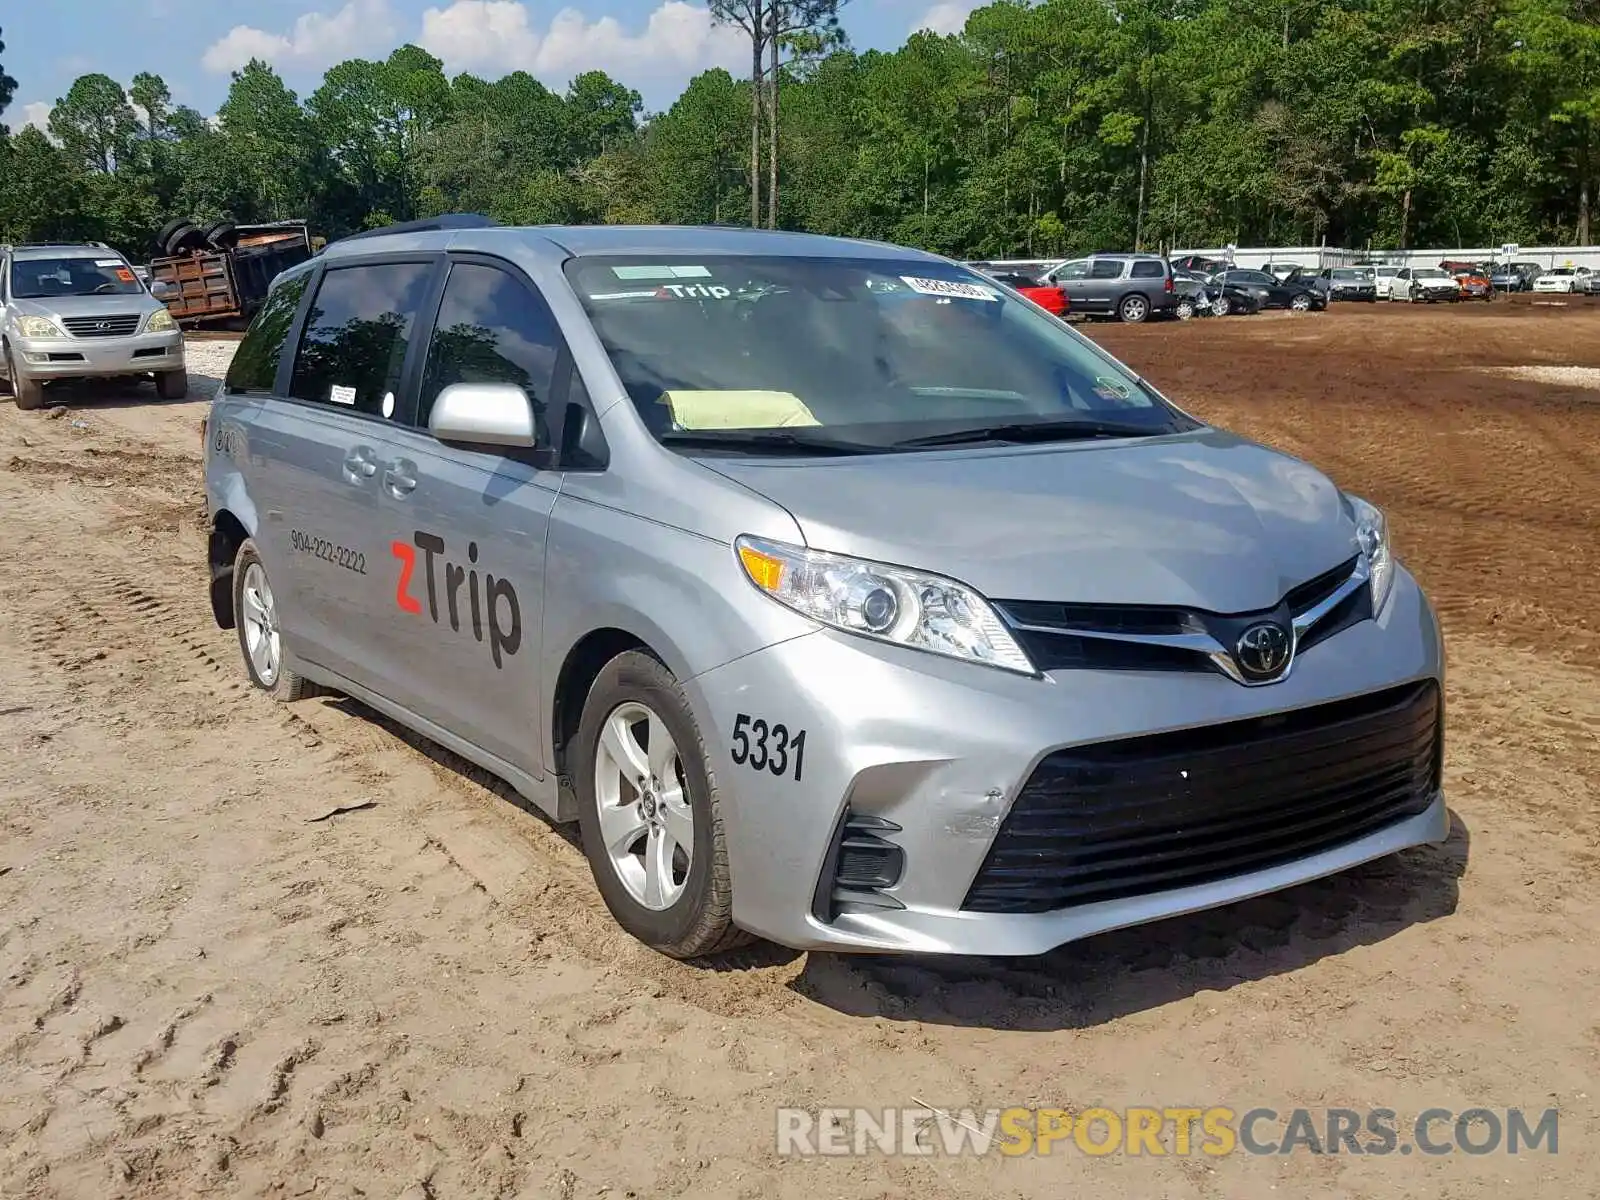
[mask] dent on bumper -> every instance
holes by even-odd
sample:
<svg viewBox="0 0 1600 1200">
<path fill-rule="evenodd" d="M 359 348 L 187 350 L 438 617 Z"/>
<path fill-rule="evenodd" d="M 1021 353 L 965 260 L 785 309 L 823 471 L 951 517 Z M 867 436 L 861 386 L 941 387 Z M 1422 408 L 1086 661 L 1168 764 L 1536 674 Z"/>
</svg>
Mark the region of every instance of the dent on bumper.
<svg viewBox="0 0 1600 1200">
<path fill-rule="evenodd" d="M 1295 861 L 1189 887 L 1042 913 L 963 912 L 962 903 L 1014 799 L 1042 758 L 1063 747 L 1210 724 L 1318 704 L 1429 677 L 1443 681 L 1442 647 L 1434 617 L 1412 578 L 1401 568 L 1385 611 L 1306 652 L 1289 678 L 1269 688 L 1246 689 L 1219 675 L 1121 672 L 1062 672 L 1037 680 L 821 631 L 783 643 L 686 681 L 685 688 L 700 718 L 720 795 L 739 925 L 796 948 L 992 955 L 1033 955 L 1078 938 L 1271 892 L 1410 847 L 1445 840 L 1449 820 L 1442 793 L 1419 815 Z M 886 893 L 899 908 L 844 905 L 830 921 L 816 915 L 812 903 L 845 807 L 898 825 L 892 837 L 905 853 L 905 873 Z M 806 734 L 802 779 L 734 761 L 732 733 L 740 716 Z"/>
</svg>

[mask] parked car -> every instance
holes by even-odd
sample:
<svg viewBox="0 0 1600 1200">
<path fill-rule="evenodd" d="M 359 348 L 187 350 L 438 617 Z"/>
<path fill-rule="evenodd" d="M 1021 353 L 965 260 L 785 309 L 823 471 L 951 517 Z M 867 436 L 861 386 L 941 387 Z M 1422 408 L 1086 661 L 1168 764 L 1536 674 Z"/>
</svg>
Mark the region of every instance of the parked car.
<svg viewBox="0 0 1600 1200">
<path fill-rule="evenodd" d="M 1297 266 L 1278 277 L 1281 283 L 1292 285 L 1297 284 L 1308 287 L 1317 292 L 1326 300 L 1332 299 L 1330 281 L 1318 272 L 1302 267 Z"/>
<path fill-rule="evenodd" d="M 1585 289 L 1586 279 L 1591 273 L 1588 268 L 1563 266 L 1548 269 L 1534 279 L 1532 288 L 1534 292 L 1543 294 L 1580 292 Z"/>
<path fill-rule="evenodd" d="M 1258 312 L 1261 306 L 1254 295 L 1242 287 L 1213 285 L 1203 276 L 1193 272 L 1174 271 L 1174 284 L 1177 300 L 1174 314 L 1180 319 L 1189 319 L 1199 312 L 1207 311 L 1203 304 L 1208 301 L 1210 314 L 1215 316 L 1248 315 Z"/>
<path fill-rule="evenodd" d="M 166 294 L 159 283 L 154 295 L 123 255 L 99 242 L 76 244 L 37 244 L 0 247 L 0 370 L 20 409 L 37 409 L 44 405 L 46 384 L 68 380 L 153 376 L 160 398 L 183 399 L 188 391 L 183 335 L 160 298 Z"/>
<path fill-rule="evenodd" d="M 1279 281 L 1266 271 L 1236 268 L 1223 271 L 1212 277 L 1212 283 L 1241 288 L 1250 294 L 1261 308 L 1278 308 L 1296 311 L 1320 311 L 1327 307 L 1327 299 L 1323 294 L 1303 283 Z"/>
<path fill-rule="evenodd" d="M 1298 277 L 1306 274 L 1306 269 L 1303 265 L 1294 263 L 1268 263 L 1263 265 L 1261 269 L 1280 281 L 1285 281 L 1292 277 Z"/>
<path fill-rule="evenodd" d="M 1387 285 L 1387 299 L 1391 301 L 1403 301 L 1415 303 L 1458 302 L 1462 297 L 1461 287 L 1452 275 L 1438 267 L 1406 267 L 1398 269 Z"/>
<path fill-rule="evenodd" d="M 1394 556 L 1385 515 L 1304 461 L 1199 422 L 1087 338 L 940 256 L 877 242 L 711 228 L 440 228 L 423 222 L 341 240 L 277 278 L 211 404 L 205 447 L 209 593 L 217 624 L 235 632 L 249 686 L 286 703 L 319 687 L 345 694 L 506 780 L 555 821 L 575 822 L 600 895 L 622 928 L 663 954 L 694 959 L 758 935 L 792 947 L 883 953 L 1031 956 L 1094 934 L 1272 892 L 1450 836 L 1442 779 L 1444 639 L 1424 592 Z"/>
<path fill-rule="evenodd" d="M 1070 302 L 1064 289 L 1060 287 L 1043 283 L 1033 275 L 993 269 L 980 272 L 997 282 L 1012 288 L 1047 311 L 1057 316 L 1066 316 L 1070 310 Z"/>
<path fill-rule="evenodd" d="M 1372 268 L 1352 267 L 1323 268 L 1319 276 L 1325 282 L 1329 298 L 1334 301 L 1349 301 L 1372 302 L 1377 299 L 1377 284 Z"/>
<path fill-rule="evenodd" d="M 1454 276 L 1465 299 L 1481 299 L 1486 301 L 1492 299 L 1494 289 L 1491 282 L 1488 268 L 1474 263 L 1447 260 L 1439 264 L 1439 268 Z"/>
<path fill-rule="evenodd" d="M 1170 315 L 1177 305 L 1171 268 L 1165 259 L 1157 255 L 1104 253 L 1066 262 L 1049 273 L 1042 282 L 1063 288 L 1074 314 L 1114 316 L 1131 323 L 1143 322 L 1152 316 Z"/>
<path fill-rule="evenodd" d="M 1223 260 L 1210 258 L 1202 255 L 1191 254 L 1170 260 L 1170 264 L 1173 270 L 1194 273 L 1207 278 L 1229 265 Z"/>
</svg>

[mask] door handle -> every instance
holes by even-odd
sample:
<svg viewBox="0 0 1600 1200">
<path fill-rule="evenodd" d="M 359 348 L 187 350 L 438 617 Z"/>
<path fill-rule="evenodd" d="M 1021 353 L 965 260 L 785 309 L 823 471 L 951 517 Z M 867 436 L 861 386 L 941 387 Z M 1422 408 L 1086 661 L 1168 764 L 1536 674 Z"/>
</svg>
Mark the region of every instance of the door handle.
<svg viewBox="0 0 1600 1200">
<path fill-rule="evenodd" d="M 370 447 L 358 446 L 351 449 L 343 459 L 342 473 L 346 481 L 358 486 L 376 473 L 377 465 L 374 453 Z"/>
<path fill-rule="evenodd" d="M 415 463 L 403 458 L 398 458 L 385 465 L 383 480 L 385 489 L 397 499 L 402 499 L 415 489 L 417 482 L 417 469 Z"/>
</svg>

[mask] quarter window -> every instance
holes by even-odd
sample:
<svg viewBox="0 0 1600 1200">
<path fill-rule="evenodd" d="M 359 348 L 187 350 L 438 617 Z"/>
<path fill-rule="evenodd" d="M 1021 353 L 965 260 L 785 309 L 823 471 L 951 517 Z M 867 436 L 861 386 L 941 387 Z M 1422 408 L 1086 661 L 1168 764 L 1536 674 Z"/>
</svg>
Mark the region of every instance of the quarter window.
<svg viewBox="0 0 1600 1200">
<path fill-rule="evenodd" d="M 272 393 L 287 337 L 311 274 L 305 272 L 284 282 L 270 291 L 234 356 L 226 376 L 226 390 L 236 393 Z"/>
<path fill-rule="evenodd" d="M 289 393 L 295 398 L 387 418 L 394 414 L 407 350 L 434 269 L 428 263 L 396 262 L 330 269 L 324 275 L 307 319 L 292 377 Z"/>
<path fill-rule="evenodd" d="M 1164 274 L 1163 266 L 1160 262 L 1148 261 L 1140 261 L 1133 264 L 1131 274 L 1132 278 L 1161 278 Z"/>
<path fill-rule="evenodd" d="M 543 440 L 547 435 L 546 417 L 556 362 L 562 343 L 556 320 L 542 297 L 503 271 L 481 264 L 461 263 L 452 266 L 428 352 L 416 420 L 418 425 L 425 428 L 435 399 L 444 388 L 455 383 L 512 383 L 522 388 L 531 400 Z"/>
</svg>

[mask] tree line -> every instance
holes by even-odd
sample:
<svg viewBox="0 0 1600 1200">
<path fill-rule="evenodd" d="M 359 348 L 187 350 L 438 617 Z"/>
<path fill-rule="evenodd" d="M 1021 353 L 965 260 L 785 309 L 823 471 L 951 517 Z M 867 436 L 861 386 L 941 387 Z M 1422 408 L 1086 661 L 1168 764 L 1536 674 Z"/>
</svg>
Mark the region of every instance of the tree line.
<svg viewBox="0 0 1600 1200">
<path fill-rule="evenodd" d="M 48 136 L 33 127 L 0 136 L 0 241 L 99 238 L 142 258 L 156 229 L 170 216 L 247 221 L 305 217 L 325 237 L 450 210 L 484 212 L 505 223 L 635 222 L 757 224 L 888 240 L 959 256 L 1055 256 L 1103 248 L 1322 243 L 1355 247 L 1589 243 L 1600 156 L 1600 0 L 1003 0 L 972 12 L 961 35 L 914 34 L 896 51 L 854 51 L 836 24 L 837 4 L 714 3 L 714 15 L 751 33 L 751 76 L 711 69 L 693 78 L 666 112 L 646 113 L 639 94 L 601 71 L 584 72 L 558 93 L 522 71 L 494 80 L 445 73 L 438 59 L 410 44 L 381 61 L 341 62 L 303 99 L 259 60 L 238 71 L 214 121 L 176 104 L 159 76 L 82 76 L 52 108 Z M 0 69 L 0 109 L 13 90 Z"/>
</svg>

